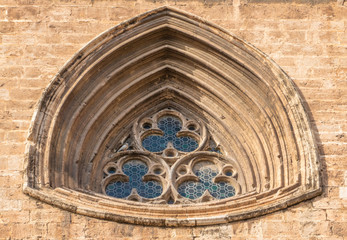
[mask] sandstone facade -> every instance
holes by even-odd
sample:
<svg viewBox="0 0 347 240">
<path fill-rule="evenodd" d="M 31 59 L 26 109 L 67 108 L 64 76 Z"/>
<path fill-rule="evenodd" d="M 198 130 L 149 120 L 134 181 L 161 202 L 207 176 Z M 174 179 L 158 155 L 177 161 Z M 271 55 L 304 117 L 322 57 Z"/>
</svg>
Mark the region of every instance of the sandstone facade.
<svg viewBox="0 0 347 240">
<path fill-rule="evenodd" d="M 124 239 L 319 239 L 344 239 L 347 235 L 347 73 L 347 7 L 344 1 L 266 1 L 227 0 L 185 1 L 148 1 L 144 0 L 122 1 L 89 1 L 85 0 L 63 1 L 2 0 L 0 8 L 0 38 L 2 53 L 0 75 L 0 100 L 1 110 L 0 135 L 0 193 L 0 239 L 101 239 L 105 238 Z M 104 31 L 123 21 L 142 13 L 164 5 L 172 6 L 199 16 L 222 27 L 268 54 L 294 81 L 305 100 L 321 156 L 323 191 L 322 195 L 283 210 L 259 217 L 217 226 L 169 228 L 124 224 L 87 217 L 62 210 L 29 197 L 23 193 L 24 156 L 28 129 L 35 107 L 45 88 L 54 76 L 69 58 L 89 41 Z"/>
</svg>

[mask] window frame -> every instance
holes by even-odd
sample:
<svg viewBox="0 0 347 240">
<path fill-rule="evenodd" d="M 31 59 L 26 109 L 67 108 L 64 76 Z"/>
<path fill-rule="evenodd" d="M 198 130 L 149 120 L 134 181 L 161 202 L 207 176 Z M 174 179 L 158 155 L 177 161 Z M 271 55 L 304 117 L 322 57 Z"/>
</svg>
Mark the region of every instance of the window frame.
<svg viewBox="0 0 347 240">
<path fill-rule="evenodd" d="M 100 35 L 81 50 L 66 64 L 45 90 L 34 115 L 30 129 L 25 159 L 27 167 L 25 173 L 24 193 L 58 207 L 76 213 L 98 218 L 136 224 L 163 226 L 190 226 L 219 224 L 258 216 L 281 209 L 320 194 L 322 190 L 321 186 L 319 156 L 309 118 L 299 93 L 291 80 L 276 63 L 258 49 L 215 25 L 197 17 L 169 7 L 163 7 L 151 11 L 120 24 Z M 251 167 L 247 168 L 245 163 L 238 159 L 243 171 L 246 180 L 255 182 L 254 186 L 245 186 L 246 192 L 230 199 L 224 199 L 212 204 L 208 202 L 167 207 L 156 204 L 152 205 L 120 199 L 114 200 L 95 190 L 92 185 L 85 184 L 91 174 L 100 170 L 94 163 L 100 161 L 101 155 L 92 151 L 101 146 L 107 148 L 106 141 L 115 132 L 121 135 L 130 129 L 121 129 L 125 122 L 131 122 L 138 115 L 145 114 L 146 110 L 154 112 L 169 102 L 177 106 L 183 106 L 193 112 L 208 112 L 206 107 L 213 108 L 213 115 L 196 114 L 207 122 L 210 130 L 217 129 L 219 125 L 224 129 L 231 128 L 244 136 L 244 141 L 250 145 L 261 141 L 268 150 L 254 149 L 268 157 L 263 159 L 249 155 Z M 147 77 L 144 72 L 137 72 L 129 76 L 132 81 L 113 86 L 110 82 L 113 78 L 106 74 L 111 67 L 120 76 L 137 58 L 136 54 L 142 54 L 137 66 L 141 70 L 147 64 L 168 63 L 164 66 L 159 64 L 156 72 L 152 74 L 152 82 L 164 87 L 151 92 L 140 92 L 147 100 L 131 105 L 142 113 L 116 110 L 124 106 L 112 105 L 115 109 L 109 108 L 106 113 L 124 120 L 110 122 L 104 132 L 105 139 L 94 144 L 92 140 L 96 139 L 98 128 L 87 124 L 97 118 L 94 112 L 104 110 L 104 105 L 88 104 L 89 99 L 96 101 L 102 94 L 97 92 L 100 87 L 110 86 L 109 98 L 119 93 L 118 100 L 124 99 L 125 105 L 133 97 L 135 92 L 117 93 L 117 89 L 140 89 L 142 78 Z M 127 44 L 139 43 L 157 47 L 155 42 L 151 45 L 149 39 L 164 39 L 164 44 L 159 48 L 144 52 L 132 52 L 121 47 Z M 254 121 L 272 122 L 273 126 L 257 126 L 259 130 L 254 131 L 245 123 Z M 180 65 L 180 61 L 186 59 L 194 63 L 199 67 L 192 75 L 190 64 Z M 231 120 L 222 107 L 228 107 L 232 110 L 239 111 L 240 115 L 234 114 Z M 258 160 L 274 167 L 262 172 L 262 166 L 255 164 Z M 213 98 L 221 100 L 215 107 L 205 105 Z M 85 158 L 76 160 L 73 156 L 78 152 L 70 149 L 78 149 Z M 247 130 L 235 130 L 230 122 L 238 123 Z M 68 127 L 62 123 L 70 119 L 74 131 L 70 132 Z M 179 84 L 182 78 L 186 87 L 192 90 L 188 94 Z M 273 94 L 271 98 L 257 96 L 263 91 Z M 272 129 L 274 135 L 279 134 L 274 143 L 269 133 L 268 128 Z M 242 93 L 243 101 L 231 101 L 236 95 Z M 213 51 L 215 62 L 204 57 Z M 88 140 L 82 143 L 73 139 L 83 136 Z M 188 44 L 194 44 L 194 48 L 182 47 L 184 41 Z M 212 51 L 200 52 L 202 44 Z M 154 57 L 158 57 L 158 62 L 153 62 Z M 240 80 L 249 80 L 246 85 Z M 229 141 L 235 137 L 227 135 Z M 267 111 L 275 114 L 268 116 Z M 261 179 L 270 179 L 266 183 Z M 276 168 L 283 169 L 277 173 Z"/>
</svg>

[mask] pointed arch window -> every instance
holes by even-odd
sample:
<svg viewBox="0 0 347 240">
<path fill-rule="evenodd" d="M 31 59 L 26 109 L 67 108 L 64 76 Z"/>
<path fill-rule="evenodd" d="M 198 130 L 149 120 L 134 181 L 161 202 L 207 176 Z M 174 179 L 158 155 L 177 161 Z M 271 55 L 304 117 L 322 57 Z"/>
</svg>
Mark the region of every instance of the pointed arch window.
<svg viewBox="0 0 347 240">
<path fill-rule="evenodd" d="M 119 25 L 102 34 L 77 53 L 63 68 L 44 92 L 31 125 L 26 156 L 27 166 L 24 188 L 25 193 L 66 210 L 98 218 L 131 223 L 161 226 L 186 226 L 218 224 L 262 215 L 318 195 L 321 191 L 319 171 L 319 159 L 309 120 L 300 97 L 289 77 L 262 52 L 220 28 L 197 17 L 171 8 L 163 7 L 146 13 Z"/>
</svg>

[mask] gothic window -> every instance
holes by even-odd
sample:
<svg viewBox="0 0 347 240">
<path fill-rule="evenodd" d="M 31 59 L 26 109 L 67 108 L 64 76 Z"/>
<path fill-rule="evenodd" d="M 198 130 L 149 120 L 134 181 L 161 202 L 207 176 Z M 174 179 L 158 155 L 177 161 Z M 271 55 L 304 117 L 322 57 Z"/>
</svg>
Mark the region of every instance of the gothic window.
<svg viewBox="0 0 347 240">
<path fill-rule="evenodd" d="M 239 166 L 222 154 L 222 146 L 218 146 L 203 123 L 195 119 L 186 116 L 172 108 L 166 108 L 152 115 L 137 119 L 129 135 L 125 135 L 113 150 L 112 156 L 105 164 L 103 171 L 104 177 L 101 183 L 102 192 L 109 196 L 136 201 L 155 203 L 171 204 L 201 202 L 230 198 L 240 193 L 240 185 L 237 179 L 243 177 L 238 174 Z"/>
<path fill-rule="evenodd" d="M 26 156 L 27 167 L 25 178 L 24 191 L 31 196 L 53 205 L 76 213 L 103 219 L 138 224 L 162 226 L 188 226 L 218 224 L 259 216 L 316 196 L 322 191 L 319 173 L 319 158 L 309 120 L 300 96 L 290 78 L 264 53 L 224 30 L 195 16 L 167 7 L 163 7 L 146 13 L 114 27 L 96 38 L 81 50 L 64 66 L 44 92 L 31 124 Z"/>
</svg>

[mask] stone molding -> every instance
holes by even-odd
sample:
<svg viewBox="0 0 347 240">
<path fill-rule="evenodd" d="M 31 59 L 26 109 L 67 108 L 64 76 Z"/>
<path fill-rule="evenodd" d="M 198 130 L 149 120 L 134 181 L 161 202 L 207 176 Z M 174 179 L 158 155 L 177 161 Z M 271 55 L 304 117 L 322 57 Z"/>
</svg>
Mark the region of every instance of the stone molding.
<svg viewBox="0 0 347 240">
<path fill-rule="evenodd" d="M 160 226 L 189 226 L 219 224 L 254 217 L 278 210 L 321 194 L 319 157 L 309 120 L 301 98 L 292 81 L 276 63 L 258 49 L 215 25 L 192 15 L 167 7 L 162 7 L 133 18 L 105 32 L 93 40 L 73 57 L 56 76 L 44 92 L 33 118 L 27 143 L 24 192 L 45 202 L 72 212 L 102 219 L 129 223 Z M 242 194 L 227 199 L 190 204 L 153 204 L 113 198 L 104 195 L 100 186 L 100 180 L 97 176 L 104 169 L 104 159 L 110 155 L 122 136 L 129 132 L 138 117 L 159 111 L 168 107 L 173 107 L 180 111 L 189 113 L 200 119 L 213 135 L 217 136 L 219 143 L 226 148 L 226 157 L 236 160 L 243 177 Z"/>
</svg>

